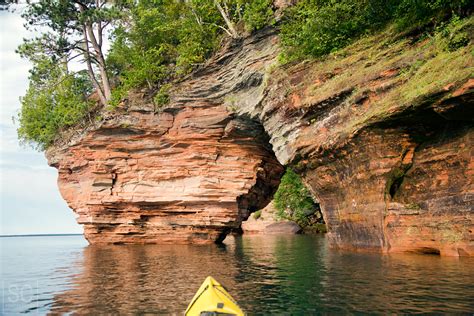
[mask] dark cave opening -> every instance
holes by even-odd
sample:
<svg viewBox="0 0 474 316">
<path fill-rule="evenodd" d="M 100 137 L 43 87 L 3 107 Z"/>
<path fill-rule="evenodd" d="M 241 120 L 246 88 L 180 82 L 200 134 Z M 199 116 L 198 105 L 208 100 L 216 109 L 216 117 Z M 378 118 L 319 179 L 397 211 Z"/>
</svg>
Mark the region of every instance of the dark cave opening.
<svg viewBox="0 0 474 316">
<path fill-rule="evenodd" d="M 417 249 L 413 252 L 420 254 L 431 255 L 440 255 L 440 250 L 435 248 L 429 247 L 422 247 Z"/>
<path fill-rule="evenodd" d="M 404 177 L 404 175 L 397 177 L 394 178 L 389 188 L 389 193 L 391 198 L 393 199 L 395 196 L 403 181 Z"/>
<path fill-rule="evenodd" d="M 241 223 L 249 218 L 250 214 L 255 212 L 264 208 L 271 202 L 276 191 L 279 185 L 285 169 L 277 159 L 270 142 L 270 137 L 260 122 L 247 115 L 235 115 L 232 119 L 232 124 L 227 124 L 225 137 L 234 139 L 233 141 L 248 147 L 248 139 L 251 138 L 257 145 L 260 149 L 261 160 L 255 171 L 255 182 L 246 193 L 239 196 L 236 199 L 239 214 L 238 219 L 231 227 L 227 227 L 222 230 L 215 242 L 218 244 L 223 242 L 223 241 L 229 233 L 242 234 Z"/>
<path fill-rule="evenodd" d="M 319 201 L 316 200 L 311 191 L 303 181 L 300 175 L 294 172 L 290 166 L 287 166 L 276 191 L 271 197 L 271 205 L 264 208 L 256 208 L 248 209 L 248 214 L 254 213 L 252 217 L 247 219 L 250 223 L 243 222 L 242 228 L 238 231 L 233 232 L 237 234 L 242 234 L 246 232 L 245 225 L 250 233 L 254 234 L 258 231 L 253 230 L 252 227 L 256 228 L 258 221 L 263 219 L 260 225 L 266 225 L 270 226 L 274 229 L 278 224 L 285 225 L 285 223 L 291 222 L 300 227 L 298 232 L 311 234 L 318 233 L 327 233 L 327 228 Z M 265 235 L 265 229 L 257 233 Z"/>
</svg>

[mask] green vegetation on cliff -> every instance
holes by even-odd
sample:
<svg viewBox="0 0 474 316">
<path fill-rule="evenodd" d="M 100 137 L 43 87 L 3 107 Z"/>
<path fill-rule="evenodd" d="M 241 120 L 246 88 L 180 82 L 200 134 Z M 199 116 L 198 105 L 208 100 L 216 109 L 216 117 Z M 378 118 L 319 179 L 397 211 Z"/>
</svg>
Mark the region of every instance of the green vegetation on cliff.
<svg viewBox="0 0 474 316">
<path fill-rule="evenodd" d="M 18 47 L 17 52 L 24 58 L 29 60 L 33 66 L 30 72 L 30 80 L 28 89 L 25 95 L 21 100 L 22 108 L 18 116 L 19 125 L 18 134 L 21 141 L 32 144 L 39 149 L 45 149 L 52 144 L 60 131 L 77 124 L 88 116 L 92 91 L 102 106 L 106 106 L 111 94 L 111 84 L 105 60 L 105 53 L 103 49 L 105 32 L 105 27 L 123 17 L 117 7 L 108 5 L 108 0 L 86 0 L 80 1 L 60 0 L 56 1 L 46 0 L 30 2 L 21 16 L 26 19 L 25 27 L 41 33 L 33 39 L 24 39 L 24 43 Z M 77 72 L 69 71 L 72 62 L 84 64 L 84 70 Z"/>
<path fill-rule="evenodd" d="M 169 100 L 167 82 L 187 74 L 200 65 L 218 48 L 223 36 L 235 38 L 274 23 L 272 0 L 195 0 L 185 1 L 163 0 L 132 0 L 112 1 L 104 0 L 60 1 L 40 0 L 27 6 L 24 15 L 29 26 L 41 26 L 43 33 L 33 40 L 27 40 L 19 48 L 19 54 L 33 62 L 32 74 L 42 71 L 35 60 L 40 59 L 52 65 L 62 63 L 66 67 L 73 59 L 85 63 L 89 84 L 93 86 L 101 106 L 116 105 L 133 89 L 145 88 L 149 91 L 157 93 L 154 99 L 160 107 Z M 65 71 L 61 77 L 48 78 L 49 85 L 38 85 L 32 75 L 29 88 L 22 102 L 23 107 L 18 118 L 20 125 L 18 132 L 21 141 L 36 143 L 38 148 L 45 149 L 52 143 L 62 129 L 79 123 L 87 117 L 88 89 L 79 92 L 75 84 L 57 84 L 65 78 L 72 80 L 76 75 Z M 106 27 L 113 25 L 111 48 L 106 58 L 103 49 Z M 65 103 L 55 96 L 67 94 L 71 102 Z M 65 119 L 57 120 L 56 113 L 69 112 Z M 46 101 L 33 95 L 50 95 L 45 106 Z"/>
<path fill-rule="evenodd" d="M 163 83 L 186 74 L 198 66 L 203 64 L 218 47 L 223 35 L 236 38 L 242 35 L 241 23 L 248 32 L 256 30 L 273 23 L 273 12 L 270 0 L 261 0 L 253 1 L 243 0 L 223 1 L 205 0 L 179 1 L 157 1 L 144 0 L 126 5 L 128 15 L 114 31 L 112 48 L 109 53 L 108 60 L 110 68 L 118 82 L 115 90 L 113 99 L 116 104 L 130 89 L 146 87 L 152 90 Z"/>
<path fill-rule="evenodd" d="M 68 1 L 39 0 L 26 9 L 24 15 L 30 27 L 41 26 L 42 34 L 33 40 L 27 40 L 19 48 L 19 53 L 33 63 L 28 90 L 22 100 L 22 108 L 18 117 L 19 125 L 18 134 L 21 141 L 35 144 L 38 149 L 45 149 L 52 144 L 61 131 L 82 122 L 90 116 L 90 110 L 98 108 L 92 104 L 97 103 L 102 107 L 119 104 L 131 90 L 142 89 L 152 97 L 157 107 L 163 107 L 170 99 L 170 83 L 186 75 L 203 64 L 220 46 L 224 37 L 238 38 L 275 23 L 275 8 L 272 0 L 195 0 L 183 1 L 161 0 L 124 0 L 118 1 L 98 0 Z M 286 10 L 280 24 L 284 61 L 318 57 L 341 49 L 366 34 L 376 32 L 390 24 L 396 25 L 397 30 L 389 36 L 400 36 L 399 32 L 434 35 L 436 41 L 446 45 L 446 51 L 451 52 L 468 44 L 469 38 L 459 26 L 463 23 L 461 18 L 470 14 L 470 0 L 404 0 L 400 1 L 362 0 L 302 0 Z M 84 71 L 74 72 L 68 71 L 68 65 L 74 59 L 86 65 Z M 111 48 L 106 57 L 103 49 L 107 27 L 111 28 Z"/>
<path fill-rule="evenodd" d="M 47 80 L 31 79 L 29 87 L 25 96 L 21 98 L 22 107 L 19 116 L 19 122 L 18 135 L 22 142 L 27 143 L 40 150 L 44 150 L 52 143 L 59 132 L 72 126 L 86 117 L 92 108 L 93 102 L 87 100 L 87 95 L 92 91 L 92 87 L 83 72 L 74 73 L 72 72 L 65 74 L 58 67 L 51 65 Z"/>
<path fill-rule="evenodd" d="M 283 176 L 279 187 L 274 196 L 274 201 L 277 212 L 277 217 L 281 219 L 288 219 L 296 222 L 303 227 L 313 224 L 311 219 L 318 210 L 318 206 L 314 202 L 309 191 L 304 185 L 299 175 L 289 168 L 288 168 Z"/>
<path fill-rule="evenodd" d="M 284 50 L 283 60 L 292 60 L 311 57 L 319 57 L 335 51 L 344 47 L 363 35 L 379 31 L 390 23 L 394 23 L 400 31 L 416 31 L 420 32 L 424 29 L 429 31 L 454 16 L 467 16 L 470 12 L 472 3 L 468 0 L 367 0 L 360 1 L 355 0 L 302 0 L 287 11 L 286 17 L 281 28 L 281 33 Z"/>
</svg>

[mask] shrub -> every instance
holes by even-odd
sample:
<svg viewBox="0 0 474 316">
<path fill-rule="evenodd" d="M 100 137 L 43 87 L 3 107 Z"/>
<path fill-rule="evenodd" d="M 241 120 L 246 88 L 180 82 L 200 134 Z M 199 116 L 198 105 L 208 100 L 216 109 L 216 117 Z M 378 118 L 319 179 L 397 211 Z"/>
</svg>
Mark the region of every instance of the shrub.
<svg viewBox="0 0 474 316">
<path fill-rule="evenodd" d="M 300 0 L 297 5 L 287 10 L 281 29 L 283 47 L 285 56 L 280 59 L 288 61 L 302 58 L 323 56 L 341 48 L 363 35 L 377 30 L 394 21 L 400 30 L 419 28 L 431 24 L 436 25 L 447 20 L 454 14 L 464 16 L 469 14 L 469 0 L 404 0 L 400 1 L 392 0 Z M 464 43 L 465 39 L 461 38 L 456 42 Z"/>
<path fill-rule="evenodd" d="M 161 86 L 159 90 L 153 99 L 156 106 L 161 107 L 169 103 L 170 99 L 169 92 L 169 88 L 170 90 L 171 86 L 170 84 L 166 84 L 162 86 Z"/>
<path fill-rule="evenodd" d="M 450 18 L 453 14 L 463 16 L 466 14 L 469 9 L 469 0 L 401 0 L 395 9 L 393 15 L 395 21 L 400 29 L 413 28 L 420 27 L 429 23 L 437 24 Z"/>
<path fill-rule="evenodd" d="M 345 46 L 353 40 L 371 29 L 376 28 L 383 24 L 390 14 L 393 0 L 388 1 L 378 0 L 367 0 L 363 1 L 347 0 L 332 0 L 328 1 L 314 0 L 302 0 L 294 8 L 290 8 L 287 13 L 286 19 L 282 26 L 282 42 L 290 59 L 300 58 L 306 56 L 311 56 L 315 57 L 324 55 L 341 48 Z"/>
<path fill-rule="evenodd" d="M 262 212 L 262 210 L 259 210 L 253 213 L 253 218 L 256 220 L 260 218 L 261 218 Z"/>
<path fill-rule="evenodd" d="M 63 77 L 50 78 L 45 82 L 40 82 L 32 80 L 26 93 L 21 99 L 22 108 L 18 116 L 19 126 L 18 131 L 18 136 L 21 142 L 30 144 L 40 150 L 44 150 L 50 146 L 58 135 L 59 131 L 77 124 L 86 116 L 90 108 L 90 102 L 87 101 L 85 93 L 91 90 L 88 82 L 80 74 L 70 74 Z M 54 68 L 51 72 L 55 72 Z"/>
<path fill-rule="evenodd" d="M 110 110 L 114 110 L 127 95 L 128 93 L 128 91 L 125 86 L 121 85 L 112 90 L 111 97 L 110 101 L 109 99 L 109 104 L 108 109 Z"/>
<path fill-rule="evenodd" d="M 442 50 L 452 52 L 456 50 L 469 44 L 470 39 L 469 34 L 473 32 L 474 30 L 460 19 L 458 16 L 453 16 L 450 21 L 446 23 L 442 23 L 436 28 L 435 37 L 436 42 Z"/>
<path fill-rule="evenodd" d="M 146 86 L 150 89 L 169 81 L 175 76 L 185 75 L 204 62 L 219 46 L 220 40 L 226 26 L 223 17 L 217 8 L 214 0 L 165 1 L 145 0 L 137 2 L 130 2 L 126 7 L 129 14 L 113 32 L 113 41 L 107 58 L 108 68 L 112 75 L 118 78 L 118 89 L 122 86 L 124 91 Z M 234 24 L 243 20 L 248 30 L 256 30 L 274 23 L 272 4 L 272 0 L 227 0 L 223 6 L 229 18 Z"/>
<path fill-rule="evenodd" d="M 295 172 L 288 168 L 281 180 L 280 186 L 275 194 L 274 199 L 275 206 L 277 210 L 277 216 L 280 218 L 293 220 L 302 226 L 306 226 L 308 223 L 308 215 L 313 214 L 316 206 L 309 192 L 302 182 L 300 177 Z"/>
<path fill-rule="evenodd" d="M 246 30 L 251 32 L 252 31 L 261 29 L 268 25 L 273 25 L 275 22 L 274 13 L 272 9 L 272 0 L 254 0 L 249 2 L 245 5 L 245 9 L 243 17 L 243 22 L 244 20 Z"/>
<path fill-rule="evenodd" d="M 113 34 L 113 42 L 107 59 L 111 72 L 119 78 L 120 85 L 125 87 L 125 90 L 147 86 L 151 89 L 165 81 L 169 81 L 173 73 L 186 74 L 197 64 L 203 62 L 217 46 L 219 34 L 220 36 L 218 25 L 221 17 L 215 9 L 212 1 L 195 1 L 141 1 L 130 6 L 130 18 L 122 21 L 122 25 L 116 28 Z"/>
</svg>

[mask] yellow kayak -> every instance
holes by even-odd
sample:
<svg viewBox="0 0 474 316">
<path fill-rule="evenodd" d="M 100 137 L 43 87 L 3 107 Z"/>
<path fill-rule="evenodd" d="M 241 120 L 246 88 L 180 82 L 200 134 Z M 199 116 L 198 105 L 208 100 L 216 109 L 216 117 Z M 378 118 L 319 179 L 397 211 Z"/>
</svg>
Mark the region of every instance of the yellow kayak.
<svg viewBox="0 0 474 316">
<path fill-rule="evenodd" d="M 224 288 L 220 283 L 210 276 L 208 276 L 198 290 L 188 307 L 185 313 L 186 316 L 240 316 L 244 316 L 244 314 L 236 302 Z"/>
</svg>

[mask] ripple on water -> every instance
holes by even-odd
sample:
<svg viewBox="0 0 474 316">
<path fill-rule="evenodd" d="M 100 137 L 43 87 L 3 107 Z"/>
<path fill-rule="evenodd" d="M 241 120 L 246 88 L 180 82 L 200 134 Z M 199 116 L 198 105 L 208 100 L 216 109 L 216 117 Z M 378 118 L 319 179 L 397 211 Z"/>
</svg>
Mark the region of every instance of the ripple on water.
<svg viewBox="0 0 474 316">
<path fill-rule="evenodd" d="M 205 276 L 212 275 L 227 287 L 246 312 L 258 314 L 364 313 L 368 312 L 381 313 L 468 313 L 474 311 L 474 260 L 470 258 L 446 258 L 418 255 L 385 255 L 342 252 L 328 249 L 324 238 L 317 236 L 252 236 L 226 239 L 225 246 L 142 245 L 90 246 L 79 236 L 64 237 L 29 237 L 1 239 L 2 282 L 3 292 L 1 313 L 5 314 L 28 313 L 128 314 L 133 313 L 182 313 Z"/>
</svg>

